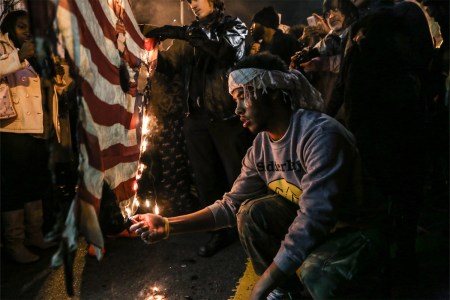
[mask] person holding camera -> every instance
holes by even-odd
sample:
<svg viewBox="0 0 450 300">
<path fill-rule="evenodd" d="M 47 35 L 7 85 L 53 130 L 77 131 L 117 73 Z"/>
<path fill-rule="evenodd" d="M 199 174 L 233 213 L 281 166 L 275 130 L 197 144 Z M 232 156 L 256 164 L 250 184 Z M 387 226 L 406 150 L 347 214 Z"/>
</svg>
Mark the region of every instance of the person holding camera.
<svg viewBox="0 0 450 300">
<path fill-rule="evenodd" d="M 313 47 L 299 52 L 292 58 L 290 67 L 299 69 L 305 73 L 309 78 L 311 82 L 322 94 L 326 108 L 329 103 L 340 68 L 341 57 L 345 43 L 348 29 L 351 24 L 358 19 L 358 12 L 356 7 L 352 4 L 351 0 L 325 0 L 323 3 L 323 19 L 317 15 L 312 16 L 317 22 L 317 26 L 321 31 L 329 27 L 329 32 Z M 327 26 L 322 23 L 325 21 Z"/>
</svg>

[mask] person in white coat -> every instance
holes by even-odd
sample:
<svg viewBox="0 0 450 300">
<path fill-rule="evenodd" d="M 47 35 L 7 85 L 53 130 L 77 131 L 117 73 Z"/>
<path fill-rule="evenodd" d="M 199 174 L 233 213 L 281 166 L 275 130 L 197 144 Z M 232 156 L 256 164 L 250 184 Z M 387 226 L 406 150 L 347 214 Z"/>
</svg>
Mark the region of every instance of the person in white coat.
<svg viewBox="0 0 450 300">
<path fill-rule="evenodd" d="M 1 159 L 1 190 L 0 194 L 3 237 L 5 247 L 10 258 L 19 263 L 30 263 L 38 260 L 39 256 L 30 251 L 26 246 L 30 246 L 44 249 L 52 245 L 44 241 L 42 229 L 44 219 L 42 201 L 46 194 L 51 193 L 51 177 L 48 166 L 48 141 L 58 136 L 59 127 L 57 105 L 57 94 L 51 80 L 40 78 L 35 67 L 35 48 L 30 35 L 28 13 L 23 10 L 15 10 L 6 15 L 1 24 L 0 45 L 0 78 L 6 78 L 10 90 L 14 108 L 17 113 L 16 117 L 1 120 L 0 125 Z"/>
</svg>

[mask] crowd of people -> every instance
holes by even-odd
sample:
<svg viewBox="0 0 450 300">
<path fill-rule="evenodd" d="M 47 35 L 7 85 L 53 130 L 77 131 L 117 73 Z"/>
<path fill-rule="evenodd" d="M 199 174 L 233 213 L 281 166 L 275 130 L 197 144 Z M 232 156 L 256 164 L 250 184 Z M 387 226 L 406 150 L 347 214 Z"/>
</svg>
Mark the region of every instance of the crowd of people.
<svg viewBox="0 0 450 300">
<path fill-rule="evenodd" d="M 142 27 L 143 34 L 160 42 L 170 39 L 175 40 L 172 48 L 159 52 L 153 90 L 164 92 L 168 102 L 176 102 L 177 113 L 163 115 L 163 119 L 180 121 L 183 135 L 179 137 L 183 144 L 190 169 L 185 184 L 193 183 L 195 205 L 171 215 L 136 214 L 130 230 L 146 243 L 154 243 L 175 234 L 202 231 L 211 232 L 209 241 L 198 248 L 198 255 L 208 258 L 239 238 L 259 278 L 249 299 L 354 298 L 384 298 L 389 297 L 388 274 L 393 271 L 406 278 L 415 264 L 415 241 L 426 176 L 439 174 L 448 185 L 448 132 L 438 126 L 448 120 L 448 41 L 441 38 L 448 36 L 448 4 L 438 0 L 406 1 L 371 0 L 323 0 L 323 11 L 314 13 L 296 34 L 281 31 L 279 14 L 274 7 L 265 7 L 255 13 L 248 27 L 238 17 L 227 15 L 223 0 L 187 0 L 196 18 L 189 26 Z M 61 79 L 65 72 L 59 63 L 52 64 L 54 79 L 40 78 L 26 10 L 12 11 L 1 21 L 0 76 L 10 87 L 17 117 L 0 119 L 2 241 L 11 259 L 20 263 L 30 263 L 39 259 L 27 246 L 53 247 L 61 228 L 43 234 L 44 211 L 41 200 L 52 195 L 59 170 L 54 166 L 64 166 L 71 175 L 74 167 L 56 154 L 62 151 L 59 142 L 76 138 L 61 136 L 61 114 L 58 109 L 70 96 L 71 89 Z M 65 193 L 73 197 L 75 186 L 72 177 L 57 186 L 74 189 Z M 447 159 L 447 169 L 441 164 Z"/>
</svg>

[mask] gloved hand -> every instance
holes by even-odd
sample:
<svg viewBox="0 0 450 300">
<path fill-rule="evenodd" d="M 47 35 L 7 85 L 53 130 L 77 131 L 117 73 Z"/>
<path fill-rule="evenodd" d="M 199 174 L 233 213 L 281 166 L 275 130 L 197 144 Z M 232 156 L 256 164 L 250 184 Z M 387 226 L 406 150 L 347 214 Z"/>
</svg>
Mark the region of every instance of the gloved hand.
<svg viewBox="0 0 450 300">
<path fill-rule="evenodd" d="M 191 45 L 195 47 L 199 47 L 203 45 L 208 40 L 206 35 L 201 28 L 195 27 L 196 26 L 191 26 L 186 29 L 187 40 Z"/>
<path fill-rule="evenodd" d="M 165 40 L 166 39 L 174 39 L 187 40 L 187 26 L 180 26 L 164 25 L 166 26 L 159 27 L 152 30 L 146 34 L 147 39 L 148 38 L 155 38 L 161 41 Z"/>
</svg>

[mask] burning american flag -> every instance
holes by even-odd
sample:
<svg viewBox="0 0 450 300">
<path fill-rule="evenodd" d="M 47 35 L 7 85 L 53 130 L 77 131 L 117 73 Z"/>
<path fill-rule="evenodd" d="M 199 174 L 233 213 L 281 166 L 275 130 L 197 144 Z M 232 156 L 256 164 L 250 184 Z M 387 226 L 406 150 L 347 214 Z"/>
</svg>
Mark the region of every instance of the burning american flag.
<svg viewBox="0 0 450 300">
<path fill-rule="evenodd" d="M 143 96 L 137 92 L 137 80 L 139 71 L 143 66 L 152 67 L 152 60 L 156 61 L 156 50 L 153 41 L 144 44 L 144 39 L 135 20 L 128 0 L 60 0 L 57 4 L 55 28 L 61 34 L 64 45 L 78 71 L 81 93 L 78 135 L 80 155 L 79 168 L 80 176 L 76 199 L 73 202 L 67 217 L 63 240 L 66 244 L 53 256 L 52 265 L 57 266 L 67 261 L 67 254 L 76 252 L 78 231 L 86 238 L 87 242 L 95 246 L 97 258 L 101 260 L 104 243 L 98 220 L 103 183 L 106 183 L 114 192 L 124 215 L 125 209 L 132 205 L 135 196 L 136 174 L 140 152 L 140 119 L 143 109 Z M 150 76 L 150 70 L 145 76 Z"/>
</svg>

